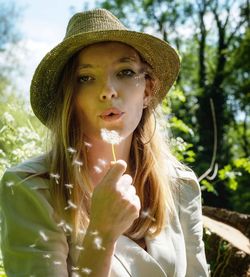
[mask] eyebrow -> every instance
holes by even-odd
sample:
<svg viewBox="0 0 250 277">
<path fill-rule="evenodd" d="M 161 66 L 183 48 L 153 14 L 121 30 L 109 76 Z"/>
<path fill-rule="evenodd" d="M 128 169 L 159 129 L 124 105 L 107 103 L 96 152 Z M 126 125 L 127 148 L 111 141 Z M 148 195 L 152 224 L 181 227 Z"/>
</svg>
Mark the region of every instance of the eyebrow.
<svg viewBox="0 0 250 277">
<path fill-rule="evenodd" d="M 135 58 L 130 56 L 131 57 L 123 57 L 114 62 L 115 63 L 127 63 L 136 62 L 136 59 Z M 77 67 L 83 69 L 88 68 L 92 68 L 96 67 L 90 64 L 81 64 Z"/>
</svg>

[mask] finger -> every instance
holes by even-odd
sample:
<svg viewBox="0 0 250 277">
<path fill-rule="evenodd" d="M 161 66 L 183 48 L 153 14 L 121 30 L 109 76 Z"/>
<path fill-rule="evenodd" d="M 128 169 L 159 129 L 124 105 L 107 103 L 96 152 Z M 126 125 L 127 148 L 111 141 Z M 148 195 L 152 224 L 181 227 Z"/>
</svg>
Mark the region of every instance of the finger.
<svg viewBox="0 0 250 277">
<path fill-rule="evenodd" d="M 118 181 L 116 185 L 119 190 L 128 191 L 128 190 L 131 185 L 133 181 L 132 177 L 130 175 L 126 174 L 124 174 Z"/>
<path fill-rule="evenodd" d="M 139 199 L 138 195 L 134 195 L 132 201 L 138 210 L 139 212 L 141 208 L 141 206 L 140 197 Z"/>
<path fill-rule="evenodd" d="M 119 160 L 115 162 L 112 162 L 111 167 L 105 176 L 104 175 L 103 182 L 105 184 L 111 184 L 115 185 L 119 180 L 125 172 L 127 167 L 127 163 L 126 162 L 122 160 Z"/>
</svg>

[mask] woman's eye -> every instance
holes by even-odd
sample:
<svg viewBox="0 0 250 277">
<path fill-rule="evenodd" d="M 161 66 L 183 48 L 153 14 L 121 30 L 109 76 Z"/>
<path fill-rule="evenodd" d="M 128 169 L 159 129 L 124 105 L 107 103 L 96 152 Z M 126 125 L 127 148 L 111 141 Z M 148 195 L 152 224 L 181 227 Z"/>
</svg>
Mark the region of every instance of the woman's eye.
<svg viewBox="0 0 250 277">
<path fill-rule="evenodd" d="M 119 78 L 120 77 L 132 77 L 136 74 L 133 70 L 129 69 L 125 69 L 121 71 L 118 73 Z"/>
<path fill-rule="evenodd" d="M 86 83 L 91 81 L 94 79 L 90 76 L 84 75 L 83 76 L 79 76 L 78 79 L 77 79 L 79 83 Z"/>
</svg>

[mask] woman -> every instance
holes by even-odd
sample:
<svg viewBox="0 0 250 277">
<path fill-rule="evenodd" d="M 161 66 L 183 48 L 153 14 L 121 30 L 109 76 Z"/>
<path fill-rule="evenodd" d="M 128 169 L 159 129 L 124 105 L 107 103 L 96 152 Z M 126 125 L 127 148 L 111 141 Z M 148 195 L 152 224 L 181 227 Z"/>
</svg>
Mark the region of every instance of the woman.
<svg viewBox="0 0 250 277">
<path fill-rule="evenodd" d="M 74 15 L 70 20 L 64 40 L 45 56 L 39 65 L 34 75 L 31 86 L 31 105 L 36 115 L 51 131 L 51 147 L 47 154 L 7 170 L 3 178 L 1 188 L 2 224 L 2 253 L 7 276 L 189 276 L 208 276 L 207 267 L 202 239 L 202 226 L 200 189 L 194 174 L 175 159 L 162 139 L 155 124 L 154 111 L 176 79 L 179 69 L 179 59 L 174 49 L 165 42 L 147 34 L 127 30 L 111 13 L 103 8 Z"/>
</svg>

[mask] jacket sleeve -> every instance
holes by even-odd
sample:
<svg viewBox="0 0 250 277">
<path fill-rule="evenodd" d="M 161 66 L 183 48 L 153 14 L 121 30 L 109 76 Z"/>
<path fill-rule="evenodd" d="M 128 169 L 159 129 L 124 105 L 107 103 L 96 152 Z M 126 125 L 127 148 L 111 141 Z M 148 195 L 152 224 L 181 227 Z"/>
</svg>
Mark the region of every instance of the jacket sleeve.
<svg viewBox="0 0 250 277">
<path fill-rule="evenodd" d="M 48 180 L 37 177 L 34 177 L 24 180 L 28 173 L 11 171 L 5 173 L 2 179 L 0 189 L 1 219 L 1 247 L 5 271 L 8 277 L 34 276 L 39 277 L 49 276 L 58 277 L 68 277 L 67 265 L 68 247 L 66 236 L 62 229 L 58 227 L 55 219 L 54 210 L 49 202 Z"/>
<path fill-rule="evenodd" d="M 179 212 L 180 220 L 184 236 L 185 242 L 187 262 L 187 268 L 186 277 L 191 277 L 195 276 L 198 277 L 209 276 L 208 271 L 208 266 L 206 260 L 203 239 L 203 227 L 202 216 L 201 197 L 201 193 L 199 184 L 197 178 L 193 172 L 188 172 L 186 177 L 181 180 L 180 191 L 180 208 Z"/>
</svg>

